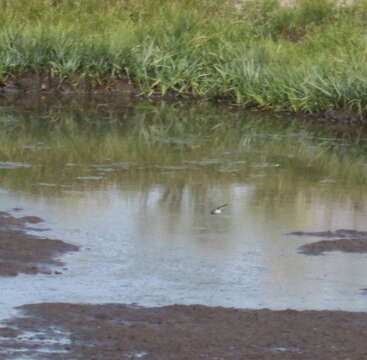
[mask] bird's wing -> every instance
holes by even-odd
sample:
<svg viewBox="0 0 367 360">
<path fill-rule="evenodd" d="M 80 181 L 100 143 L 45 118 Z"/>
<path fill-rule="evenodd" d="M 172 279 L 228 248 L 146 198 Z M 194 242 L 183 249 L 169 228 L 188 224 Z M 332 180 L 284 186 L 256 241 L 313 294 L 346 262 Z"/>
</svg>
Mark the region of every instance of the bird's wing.
<svg viewBox="0 0 367 360">
<path fill-rule="evenodd" d="M 227 206 L 228 206 L 228 204 L 224 204 L 222 205 L 217 207 L 216 209 L 218 210 Z"/>
</svg>

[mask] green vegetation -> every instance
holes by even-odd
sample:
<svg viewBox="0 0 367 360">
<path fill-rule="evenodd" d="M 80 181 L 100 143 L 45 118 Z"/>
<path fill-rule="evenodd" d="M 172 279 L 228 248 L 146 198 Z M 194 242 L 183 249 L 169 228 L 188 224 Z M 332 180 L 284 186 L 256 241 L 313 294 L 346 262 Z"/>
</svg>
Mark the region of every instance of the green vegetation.
<svg viewBox="0 0 367 360">
<path fill-rule="evenodd" d="M 367 0 L 358 0 L 348 6 L 333 0 L 299 0 L 291 7 L 283 7 L 275 0 L 227 0 L 186 0 L 0 0 L 0 80 L 4 83 L 9 79 L 23 76 L 30 72 L 47 73 L 60 79 L 68 79 L 73 82 L 85 78 L 97 83 L 127 75 L 146 94 L 191 94 L 208 98 L 221 98 L 240 105 L 265 109 L 317 112 L 333 107 L 347 109 L 364 116 L 367 104 L 367 34 Z"/>
</svg>

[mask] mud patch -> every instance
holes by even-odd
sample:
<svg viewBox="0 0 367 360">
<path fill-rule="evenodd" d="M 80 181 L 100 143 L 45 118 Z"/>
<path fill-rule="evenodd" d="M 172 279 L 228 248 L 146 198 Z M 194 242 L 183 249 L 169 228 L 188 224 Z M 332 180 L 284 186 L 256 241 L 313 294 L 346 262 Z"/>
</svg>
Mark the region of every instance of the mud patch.
<svg viewBox="0 0 367 360">
<path fill-rule="evenodd" d="M 288 233 L 287 235 L 300 236 L 312 236 L 331 239 L 329 240 L 323 240 L 316 242 L 303 245 L 298 248 L 299 252 L 308 255 L 320 255 L 330 251 L 339 251 L 353 253 L 367 253 L 367 232 L 347 229 L 340 229 L 335 231 L 315 232 L 302 232 L 300 231 Z"/>
<path fill-rule="evenodd" d="M 50 266 L 63 265 L 63 263 L 54 257 L 70 251 L 78 251 L 78 247 L 64 242 L 60 240 L 56 240 L 28 234 L 25 231 L 30 229 L 27 224 L 36 224 L 42 222 L 42 219 L 34 216 L 29 216 L 16 218 L 5 212 L 0 212 L 0 276 L 15 276 L 21 273 L 33 274 L 40 273 L 51 274 Z M 40 229 L 30 228 L 33 230 L 38 230 Z"/>
<path fill-rule="evenodd" d="M 303 245 L 299 247 L 299 251 L 304 254 L 311 255 L 321 255 L 326 252 L 333 251 L 339 251 L 353 253 L 367 253 L 367 237 L 365 238 L 342 239 L 330 240 L 324 240 L 317 242 Z"/>
<path fill-rule="evenodd" d="M 90 360 L 153 359 L 258 359 L 291 360 L 314 359 L 362 359 L 366 354 L 365 339 L 367 335 L 367 314 L 336 311 L 297 311 L 245 310 L 200 306 L 181 306 L 177 305 L 157 308 L 141 308 L 122 304 L 86 305 L 59 303 L 44 303 L 22 306 L 25 316 L 12 319 L 6 322 L 7 329 L 16 329 L 13 333 L 6 330 L 9 334 L 1 346 L 0 353 L 8 359 L 19 355 L 45 359 L 86 359 Z"/>
</svg>

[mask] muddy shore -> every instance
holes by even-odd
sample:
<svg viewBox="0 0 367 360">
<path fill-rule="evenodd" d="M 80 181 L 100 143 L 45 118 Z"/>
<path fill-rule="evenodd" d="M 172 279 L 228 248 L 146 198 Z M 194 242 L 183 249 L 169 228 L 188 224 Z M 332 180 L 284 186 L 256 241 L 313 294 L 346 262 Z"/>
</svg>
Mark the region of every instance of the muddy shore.
<svg viewBox="0 0 367 360">
<path fill-rule="evenodd" d="M 27 234 L 26 231 L 30 229 L 35 230 L 34 227 L 29 228 L 29 224 L 38 224 L 43 220 L 35 216 L 15 217 L 6 212 L 0 212 L 0 276 L 15 276 L 20 273 L 33 274 L 39 273 L 48 274 L 60 274 L 59 270 L 51 270 L 50 265 L 53 269 L 55 266 L 60 267 L 64 264 L 55 257 L 71 251 L 77 251 L 78 247 L 74 245 L 66 243 L 60 240 L 50 239 L 45 237 Z"/>
<path fill-rule="evenodd" d="M 93 360 L 141 359 L 156 360 L 236 359 L 257 360 L 312 360 L 316 359 L 331 360 L 358 360 L 367 358 L 365 339 L 367 335 L 367 312 L 323 311 L 297 311 L 293 310 L 275 311 L 266 309 L 256 310 L 215 307 L 199 305 L 177 305 L 147 308 L 124 304 L 103 304 L 97 305 L 62 303 L 41 303 L 24 305 L 18 308 L 19 316 L 0 322 L 0 358 L 9 359 L 30 358 L 44 360 L 68 360 L 72 359 Z M 50 266 L 63 266 L 56 256 L 69 251 L 77 251 L 78 247 L 61 241 L 28 234 L 27 230 L 36 226 L 42 219 L 32 216 L 16 217 L 6 212 L 0 212 L 0 276 L 14 276 L 20 273 L 34 274 L 39 273 L 51 274 Z M 366 232 L 342 229 L 332 232 L 296 232 L 288 234 L 295 236 L 312 236 L 324 239 L 315 243 L 306 243 L 301 249 L 310 248 L 308 255 L 332 250 L 366 252 Z M 63 272 L 57 272 L 61 277 Z"/>
<path fill-rule="evenodd" d="M 10 78 L 0 83 L 0 93 L 6 94 L 19 93 L 30 93 L 34 92 L 51 93 L 73 93 L 78 92 L 101 93 L 108 93 L 115 92 L 127 95 L 135 95 L 139 93 L 138 87 L 131 83 L 126 76 L 122 75 L 115 79 L 98 81 L 75 75 L 74 78 L 64 78 L 47 72 L 45 73 L 29 72 L 17 78 Z"/>
<path fill-rule="evenodd" d="M 8 359 L 21 355 L 39 359 L 66 359 L 105 360 L 139 359 L 160 360 L 176 359 L 180 360 L 211 359 L 235 359 L 258 360 L 262 359 L 287 360 L 314 360 L 318 359 L 329 360 L 360 360 L 366 358 L 367 352 L 365 341 L 367 334 L 367 313 L 354 313 L 338 311 L 298 311 L 244 310 L 216 307 L 178 305 L 156 308 L 142 308 L 122 304 L 84 305 L 61 303 L 44 303 L 22 306 L 22 317 L 11 319 L 0 330 L 1 342 L 0 353 Z"/>
</svg>

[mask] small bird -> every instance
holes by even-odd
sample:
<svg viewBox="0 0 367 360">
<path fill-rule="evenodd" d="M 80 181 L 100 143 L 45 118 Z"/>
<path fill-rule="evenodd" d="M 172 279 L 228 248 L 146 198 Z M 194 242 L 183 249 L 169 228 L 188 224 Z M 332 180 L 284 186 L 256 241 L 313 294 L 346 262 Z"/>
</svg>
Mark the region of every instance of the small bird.
<svg viewBox="0 0 367 360">
<path fill-rule="evenodd" d="M 224 204 L 222 205 L 217 207 L 212 210 L 211 210 L 210 214 L 214 215 L 218 215 L 222 213 L 222 209 L 228 205 L 229 204 Z"/>
</svg>

